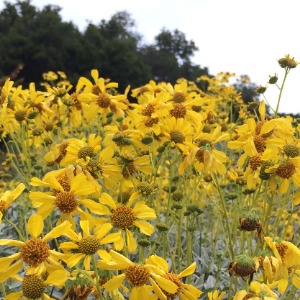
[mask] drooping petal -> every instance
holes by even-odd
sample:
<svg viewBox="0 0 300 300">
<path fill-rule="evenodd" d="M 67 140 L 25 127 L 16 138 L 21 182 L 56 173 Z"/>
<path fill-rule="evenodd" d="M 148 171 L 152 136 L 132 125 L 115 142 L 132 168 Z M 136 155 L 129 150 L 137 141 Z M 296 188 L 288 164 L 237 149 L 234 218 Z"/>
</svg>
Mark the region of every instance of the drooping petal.
<svg viewBox="0 0 300 300">
<path fill-rule="evenodd" d="M 44 284 L 54 285 L 60 288 L 63 287 L 63 286 L 68 278 L 69 278 L 69 272 L 65 270 L 58 270 L 51 273 L 50 273 L 46 280 L 45 279 Z"/>
<path fill-rule="evenodd" d="M 196 262 L 193 262 L 191 265 L 177 275 L 179 276 L 177 277 L 181 278 L 187 276 L 188 276 L 194 273 L 196 268 Z"/>
<path fill-rule="evenodd" d="M 137 248 L 137 244 L 135 238 L 134 238 L 132 233 L 127 228 L 126 231 L 126 235 L 128 250 L 130 253 L 134 252 Z"/>
<path fill-rule="evenodd" d="M 101 197 L 100 198 L 100 202 L 103 204 L 107 205 L 113 209 L 116 209 L 117 207 L 115 202 L 110 195 L 106 193 L 102 193 Z"/>
<path fill-rule="evenodd" d="M 43 240 L 46 241 L 53 238 L 56 238 L 63 235 L 71 228 L 72 224 L 68 221 L 64 221 L 64 222 L 54 228 L 47 234 L 43 237 Z"/>
<path fill-rule="evenodd" d="M 35 214 L 33 215 L 31 215 L 27 223 L 27 224 L 26 228 L 28 233 L 33 237 L 38 237 L 42 233 L 44 226 L 44 224 L 42 216 Z"/>
<path fill-rule="evenodd" d="M 122 274 L 115 277 L 114 277 L 105 283 L 103 286 L 107 291 L 112 291 L 118 289 L 122 284 L 126 276 L 125 274 Z"/>
<path fill-rule="evenodd" d="M 150 236 L 151 235 L 154 233 L 155 229 L 151 224 L 145 221 L 141 220 L 136 220 L 132 223 L 140 229 L 140 231 L 146 235 Z"/>
<path fill-rule="evenodd" d="M 150 274 L 154 277 L 155 277 L 156 281 L 161 288 L 169 293 L 173 294 L 177 292 L 178 288 L 178 286 L 174 283 L 168 279 L 165 278 L 161 276 L 157 275 L 153 273 Z"/>
<path fill-rule="evenodd" d="M 159 267 L 166 272 L 168 272 L 168 264 L 166 260 L 161 257 L 157 255 L 153 255 L 149 256 L 145 261 L 147 264 L 152 264 Z"/>
<path fill-rule="evenodd" d="M 73 254 L 69 256 L 68 255 L 67 263 L 68 267 L 72 268 L 73 267 L 83 258 L 85 257 L 85 255 L 81 253 L 76 253 L 78 254 Z"/>
</svg>

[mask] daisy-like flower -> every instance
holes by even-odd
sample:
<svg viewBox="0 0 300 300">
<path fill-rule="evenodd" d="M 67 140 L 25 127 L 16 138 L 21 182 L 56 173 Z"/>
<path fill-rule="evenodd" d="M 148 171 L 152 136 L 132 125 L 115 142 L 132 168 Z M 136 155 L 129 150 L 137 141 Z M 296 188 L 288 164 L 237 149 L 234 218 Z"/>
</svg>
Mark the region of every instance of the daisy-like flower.
<svg viewBox="0 0 300 300">
<path fill-rule="evenodd" d="M 208 299 L 211 300 L 222 300 L 226 294 L 226 292 L 219 293 L 219 290 L 214 290 L 216 291 L 210 292 L 208 294 Z"/>
<path fill-rule="evenodd" d="M 72 241 L 61 243 L 60 248 L 67 254 L 67 258 L 65 260 L 69 268 L 71 268 L 78 264 L 80 261 L 84 260 L 84 269 L 88 271 L 90 270 L 91 257 L 97 253 L 100 257 L 105 256 L 107 252 L 99 248 L 101 247 L 99 246 L 115 242 L 121 237 L 118 233 L 114 233 L 108 234 L 108 233 L 113 227 L 111 224 L 107 223 L 100 226 L 91 234 L 90 222 L 87 220 L 83 220 L 85 221 L 80 221 L 80 226 L 83 232 L 78 234 L 70 228 L 66 234 Z"/>
<path fill-rule="evenodd" d="M 34 207 L 38 209 L 37 213 L 41 215 L 45 218 L 56 208 L 62 213 L 61 220 L 68 218 L 71 223 L 72 221 L 72 216 L 78 212 L 83 217 L 86 215 L 80 207 L 82 205 L 94 212 L 102 207 L 100 204 L 85 197 L 98 192 L 95 183 L 88 176 L 83 173 L 81 173 L 68 177 L 57 178 L 53 173 L 44 177 L 43 181 L 36 178 L 32 180 L 31 184 L 35 186 L 43 186 L 51 190 L 48 192 L 30 191 L 29 197 L 31 200 Z"/>
<path fill-rule="evenodd" d="M 115 113 L 117 117 L 123 117 L 125 112 L 128 108 L 129 102 L 127 99 L 127 94 L 130 88 L 127 88 L 124 94 L 116 94 L 115 89 L 118 88 L 118 83 L 114 82 L 110 82 L 110 80 L 99 77 L 99 72 L 95 69 L 91 70 L 91 75 L 93 79 L 95 84 L 94 85 L 91 81 L 84 77 L 80 77 L 78 84 L 78 89 L 83 88 L 83 94 L 88 93 L 90 97 L 86 97 L 81 96 L 81 100 L 88 102 L 94 111 L 98 112 L 101 116 L 104 122 L 106 122 L 106 115 L 111 112 Z"/>
<path fill-rule="evenodd" d="M 144 201 L 139 201 L 134 204 L 138 197 L 139 197 L 139 193 L 135 192 L 130 197 L 126 205 L 118 203 L 107 193 L 102 193 L 100 200 L 100 202 L 110 209 L 102 210 L 102 215 L 108 215 L 108 219 L 107 217 L 100 220 L 104 223 L 109 223 L 113 225 L 113 227 L 117 229 L 120 239 L 114 243 L 114 247 L 117 251 L 121 251 L 125 245 L 125 240 L 123 236 L 122 232 L 124 232 L 126 236 L 126 244 L 129 252 L 133 252 L 137 249 L 137 244 L 135 238 L 130 230 L 133 226 L 139 228 L 142 233 L 149 236 L 154 233 L 154 226 L 146 221 L 156 219 L 156 215 L 154 210 L 146 205 Z M 132 208 L 130 207 L 135 206 Z"/>
<path fill-rule="evenodd" d="M 11 206 L 15 199 L 19 197 L 24 190 L 25 189 L 25 185 L 22 183 L 20 183 L 14 190 L 10 191 L 9 190 L 4 192 L 0 197 L 0 224 L 1 224 L 3 216 L 3 215 L 10 206 Z"/>
<path fill-rule="evenodd" d="M 187 153 L 189 149 L 188 144 L 192 142 L 192 136 L 194 132 L 193 128 L 192 127 L 189 122 L 182 118 L 178 118 L 172 117 L 165 122 L 164 132 L 163 133 L 167 140 L 171 142 L 171 146 L 174 147 L 178 147 L 183 153 Z"/>
<path fill-rule="evenodd" d="M 190 284 L 184 283 L 181 278 L 191 275 L 195 272 L 196 266 L 195 262 L 178 274 L 173 273 L 168 271 L 168 265 L 167 261 L 160 257 L 156 255 L 152 255 L 145 260 L 146 264 L 154 265 L 158 267 L 164 271 L 163 277 L 168 279 L 177 285 L 177 289 L 175 293 L 169 293 L 163 290 L 163 293 L 166 295 L 167 299 L 173 299 L 178 296 L 180 300 L 181 299 L 197 300 L 201 296 L 202 292 L 195 287 Z"/>
<path fill-rule="evenodd" d="M 217 149 L 217 145 L 219 142 L 226 141 L 229 137 L 229 133 L 221 133 L 221 127 L 217 126 L 212 133 L 206 133 L 201 130 L 194 137 L 193 145 L 190 146 L 190 150 L 179 167 L 179 173 L 182 173 L 184 169 L 188 166 L 193 164 L 195 168 L 198 172 L 204 171 L 204 172 L 209 174 L 214 173 L 225 174 L 226 170 L 225 164 L 228 159 L 225 153 Z"/>
<path fill-rule="evenodd" d="M 300 187 L 300 156 L 297 156 L 278 163 L 271 167 L 266 169 L 265 172 L 268 173 L 272 174 L 270 179 L 271 181 L 270 185 L 273 190 L 277 188 L 277 183 L 279 178 L 279 192 L 282 193 L 286 193 L 290 184 L 291 180 L 296 187 Z"/>
<path fill-rule="evenodd" d="M 278 297 L 276 293 L 271 290 L 269 286 L 263 283 L 260 283 L 256 281 L 252 281 L 250 284 L 250 290 L 248 293 L 246 290 L 242 290 L 236 293 L 233 299 L 234 300 L 271 300 L 278 299 Z"/>
<path fill-rule="evenodd" d="M 66 149 L 66 154 L 64 158 L 64 162 L 65 166 L 69 164 L 79 163 L 83 165 L 85 165 L 88 163 L 89 159 L 96 155 L 96 154 L 100 149 L 101 148 L 100 144 L 101 140 L 102 140 L 100 136 L 96 136 L 95 134 L 90 134 L 87 142 L 78 139 L 74 139 L 70 141 Z"/>
<path fill-rule="evenodd" d="M 106 282 L 103 286 L 107 291 L 111 291 L 120 288 L 125 280 L 131 288 L 130 293 L 130 300 L 149 299 L 160 299 L 167 300 L 167 297 L 163 291 L 172 294 L 176 293 L 179 286 L 166 277 L 164 271 L 155 265 L 148 264 L 140 265 L 134 263 L 124 256 L 110 249 L 109 255 L 111 256 L 111 260 L 109 261 L 102 260 L 98 261 L 98 267 L 107 270 L 124 270 L 124 273 L 116 276 Z M 157 297 L 153 298 L 153 291 Z"/>
<path fill-rule="evenodd" d="M 41 274 L 47 271 L 50 272 L 57 270 L 62 270 L 63 266 L 58 261 L 58 259 L 62 258 L 62 254 L 56 251 L 51 249 L 48 243 L 49 240 L 62 236 L 71 228 L 71 224 L 67 220 L 54 228 L 42 237 L 40 237 L 43 232 L 44 224 L 42 216 L 38 215 L 31 215 L 27 223 L 26 228 L 31 237 L 31 238 L 25 241 L 21 241 L 9 239 L 0 239 L 0 246 L 7 246 L 18 247 L 19 251 L 7 257 L 0 258 L 0 282 L 6 281 L 4 280 L 15 275 L 25 266 L 29 267 L 27 273 L 29 275 L 38 272 Z"/>
<path fill-rule="evenodd" d="M 266 242 L 271 251 L 273 251 L 274 255 L 277 260 L 277 263 L 273 258 L 273 264 L 275 261 L 277 268 L 277 272 L 275 278 L 273 275 L 273 281 L 274 279 L 273 285 L 277 285 L 279 292 L 284 293 L 288 285 L 288 281 L 289 273 L 294 269 L 299 269 L 300 265 L 300 249 L 290 242 L 286 241 L 281 241 L 277 242 L 270 237 L 264 237 Z M 300 280 L 297 280 L 298 276 L 295 275 L 295 278 L 292 274 L 292 279 L 294 278 L 296 283 Z M 264 267 L 268 268 L 266 261 Z"/>
<path fill-rule="evenodd" d="M 29 299 L 27 300 L 36 299 L 54 299 L 45 293 L 45 289 L 49 286 L 50 287 L 55 286 L 59 288 L 62 288 L 69 276 L 69 272 L 65 270 L 56 270 L 47 275 L 47 278 L 45 279 L 41 276 L 37 274 L 24 275 L 24 277 L 15 276 L 15 279 L 22 282 L 21 288 L 23 289 L 19 292 L 13 292 L 4 297 L 4 300 Z"/>
</svg>

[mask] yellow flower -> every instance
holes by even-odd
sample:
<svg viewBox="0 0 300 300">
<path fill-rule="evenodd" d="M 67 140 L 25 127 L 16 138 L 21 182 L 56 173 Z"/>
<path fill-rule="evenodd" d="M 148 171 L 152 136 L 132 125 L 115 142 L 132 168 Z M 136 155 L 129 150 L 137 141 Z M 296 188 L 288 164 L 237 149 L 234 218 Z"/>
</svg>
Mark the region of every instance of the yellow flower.
<svg viewBox="0 0 300 300">
<path fill-rule="evenodd" d="M 153 265 L 158 267 L 166 273 L 162 276 L 168 279 L 177 285 L 177 291 L 174 293 L 169 293 L 163 290 L 163 292 L 168 298 L 172 299 L 177 296 L 181 299 L 197 300 L 201 296 L 202 292 L 195 287 L 190 284 L 184 283 L 181 278 L 191 275 L 195 272 L 196 266 L 195 262 L 178 274 L 173 273 L 168 271 L 168 265 L 167 261 L 160 257 L 156 255 L 152 255 L 145 260 L 147 265 Z"/>
<path fill-rule="evenodd" d="M 44 277 L 37 274 L 24 275 L 24 278 L 19 277 L 18 275 L 15 279 L 22 282 L 22 290 L 19 292 L 13 292 L 4 297 L 4 300 L 29 299 L 27 300 L 34 299 L 54 299 L 45 294 L 46 287 L 55 286 L 62 288 L 69 276 L 69 272 L 65 270 L 57 270 L 52 272 L 48 275 L 46 279 Z"/>
<path fill-rule="evenodd" d="M 3 215 L 7 209 L 11 206 L 14 200 L 19 197 L 22 192 L 24 191 L 25 187 L 26 186 L 22 183 L 20 183 L 14 190 L 10 191 L 5 191 L 0 197 L 0 223 L 1 225 Z"/>
<path fill-rule="evenodd" d="M 26 228 L 31 237 L 29 240 L 23 241 L 8 239 L 0 239 L 0 245 L 7 246 L 18 247 L 19 251 L 7 257 L 0 258 L 0 282 L 6 281 L 4 280 L 15 275 L 21 270 L 23 266 L 29 266 L 27 274 L 32 274 L 38 271 L 40 274 L 46 271 L 62 270 L 63 269 L 62 265 L 58 262 L 58 259 L 63 258 L 62 254 L 54 250 L 51 250 L 48 241 L 54 238 L 64 235 L 71 226 L 71 224 L 67 221 L 64 222 L 50 231 L 41 238 L 40 236 L 43 232 L 44 224 L 42 216 L 38 215 L 31 215 L 27 223 Z"/>
<path fill-rule="evenodd" d="M 37 213 L 41 215 L 45 218 L 56 208 L 62 213 L 61 219 L 68 217 L 70 221 L 72 220 L 70 217 L 77 213 L 84 217 L 84 213 L 80 206 L 88 207 L 93 212 L 98 210 L 101 206 L 100 204 L 89 199 L 85 199 L 87 195 L 90 195 L 98 192 L 95 183 L 88 176 L 83 173 L 75 174 L 77 175 L 71 174 L 69 178 L 65 176 L 58 178 L 55 176 L 55 171 L 45 176 L 43 181 L 33 177 L 31 184 L 35 186 L 43 186 L 50 189 L 50 192 L 40 192 L 30 191 L 29 196 L 34 207 L 38 209 Z M 64 172 L 64 170 L 60 171 L 58 172 Z"/>
<path fill-rule="evenodd" d="M 160 268 L 154 265 L 149 264 L 141 265 L 135 264 L 124 256 L 111 249 L 109 253 L 111 260 L 102 260 L 98 261 L 98 267 L 107 270 L 124 270 L 124 273 L 121 274 L 114 277 L 104 284 L 103 286 L 107 291 L 111 291 L 120 288 L 124 281 L 128 282 L 132 288 L 130 292 L 130 300 L 149 299 L 157 299 L 150 295 L 154 292 L 159 299 L 167 300 L 167 296 L 162 292 L 164 291 L 170 294 L 174 294 L 178 289 L 177 285 L 166 277 L 164 271 Z"/>
<path fill-rule="evenodd" d="M 129 252 L 133 252 L 137 249 L 137 244 L 135 238 L 130 230 L 133 226 L 139 228 L 142 233 L 151 236 L 154 232 L 154 226 L 146 221 L 156 219 L 156 215 L 154 210 L 146 205 L 144 201 L 139 201 L 134 204 L 138 197 L 139 197 L 139 193 L 135 192 L 130 197 L 126 205 L 118 203 L 107 193 L 102 193 L 100 200 L 101 203 L 110 208 L 102 211 L 102 215 L 107 215 L 110 217 L 101 219 L 101 223 L 111 223 L 114 228 L 118 229 L 118 232 L 120 239 L 114 243 L 114 247 L 117 251 L 121 251 L 125 245 L 125 239 L 123 238 L 122 231 L 126 234 L 126 244 Z"/>
<path fill-rule="evenodd" d="M 77 234 L 74 230 L 70 229 L 68 231 L 65 235 L 69 237 L 72 241 L 62 243 L 60 247 L 65 253 L 69 254 L 65 260 L 67 263 L 68 267 L 72 268 L 76 265 L 83 259 L 84 261 L 84 270 L 90 270 L 91 257 L 97 253 L 100 257 L 104 256 L 107 252 L 101 249 L 99 246 L 115 242 L 121 237 L 117 233 L 107 234 L 113 227 L 111 224 L 107 223 L 100 226 L 94 231 L 94 235 L 90 233 L 90 223 L 88 220 L 80 221 L 80 225 L 83 234 L 79 233 Z"/>
<path fill-rule="evenodd" d="M 279 187 L 279 193 L 286 193 L 290 184 L 291 180 L 296 187 L 300 187 L 300 157 L 298 156 L 299 157 L 290 158 L 284 161 L 280 162 L 273 166 L 272 166 L 264 171 L 267 173 L 273 174 L 272 175 L 270 179 L 271 181 L 271 185 L 276 186 L 276 181 L 280 180 L 279 181 L 280 186 Z"/>
<path fill-rule="evenodd" d="M 213 292 L 209 292 L 208 295 L 209 300 L 222 300 L 226 294 L 225 292 L 222 292 L 220 295 L 219 292 L 220 291 L 216 290 Z"/>
</svg>

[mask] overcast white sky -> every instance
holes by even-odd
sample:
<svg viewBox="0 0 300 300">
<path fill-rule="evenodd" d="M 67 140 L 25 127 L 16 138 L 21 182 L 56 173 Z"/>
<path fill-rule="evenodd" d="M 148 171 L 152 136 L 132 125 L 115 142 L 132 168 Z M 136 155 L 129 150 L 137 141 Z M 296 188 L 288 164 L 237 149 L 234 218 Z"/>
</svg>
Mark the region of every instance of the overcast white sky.
<svg viewBox="0 0 300 300">
<path fill-rule="evenodd" d="M 90 21 L 96 25 L 103 19 L 109 20 L 116 11 L 127 10 L 136 23 L 136 29 L 144 38 L 146 43 L 152 43 L 155 35 L 159 33 L 163 27 L 172 31 L 177 29 L 183 32 L 189 40 L 193 40 L 200 49 L 193 58 L 193 62 L 202 66 L 207 66 L 212 75 L 222 71 L 235 73 L 239 75 L 246 74 L 250 76 L 251 80 L 259 85 L 265 85 L 270 75 L 277 73 L 281 84 L 284 72 L 279 66 L 277 60 L 287 54 L 295 57 L 296 61 L 300 61 L 300 41 L 299 37 L 300 21 L 298 6 L 300 0 L 254 0 L 250 1 L 242 0 L 161 0 L 142 1 L 132 0 L 112 0 L 108 1 L 96 0 L 32 0 L 32 4 L 40 8 L 48 4 L 55 4 L 62 8 L 61 14 L 64 21 L 73 21 L 82 32 Z M 300 66 L 295 69 L 291 70 L 287 79 L 279 111 L 288 113 L 300 113 Z M 275 107 L 277 101 L 278 93 L 275 86 L 269 86 L 266 93 L 269 103 Z M 0 9 L 4 4 L 0 3 Z"/>
</svg>

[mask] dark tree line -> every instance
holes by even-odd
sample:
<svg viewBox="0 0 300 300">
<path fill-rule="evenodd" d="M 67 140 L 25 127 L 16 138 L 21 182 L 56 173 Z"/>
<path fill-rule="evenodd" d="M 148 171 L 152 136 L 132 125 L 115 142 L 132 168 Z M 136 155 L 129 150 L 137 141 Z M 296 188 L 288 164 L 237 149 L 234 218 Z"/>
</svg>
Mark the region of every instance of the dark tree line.
<svg viewBox="0 0 300 300">
<path fill-rule="evenodd" d="M 90 23 L 84 31 L 80 32 L 73 22 L 64 22 L 60 15 L 60 6 L 48 5 L 40 10 L 31 4 L 29 0 L 12 3 L 5 2 L 5 7 L 0 13 L 0 77 L 10 74 L 18 65 L 24 65 L 18 76 L 24 79 L 24 86 L 33 81 L 37 83 L 42 80 L 42 73 L 50 70 L 55 71 L 59 70 L 67 73 L 69 79 L 74 83 L 81 76 L 89 76 L 91 69 L 97 68 L 103 77 L 110 78 L 114 81 L 119 82 L 120 88 L 124 88 L 129 84 L 133 87 L 140 86 L 152 79 L 174 83 L 178 78 L 183 77 L 189 80 L 195 80 L 199 75 L 208 74 L 208 69 L 192 63 L 191 58 L 198 49 L 193 41 L 188 41 L 183 33 L 178 30 L 171 31 L 164 29 L 156 36 L 153 44 L 147 45 L 142 43 L 142 36 L 135 31 L 135 24 L 128 12 L 124 11 L 119 12 L 112 16 L 110 20 L 101 20 L 97 25 Z"/>
</svg>

